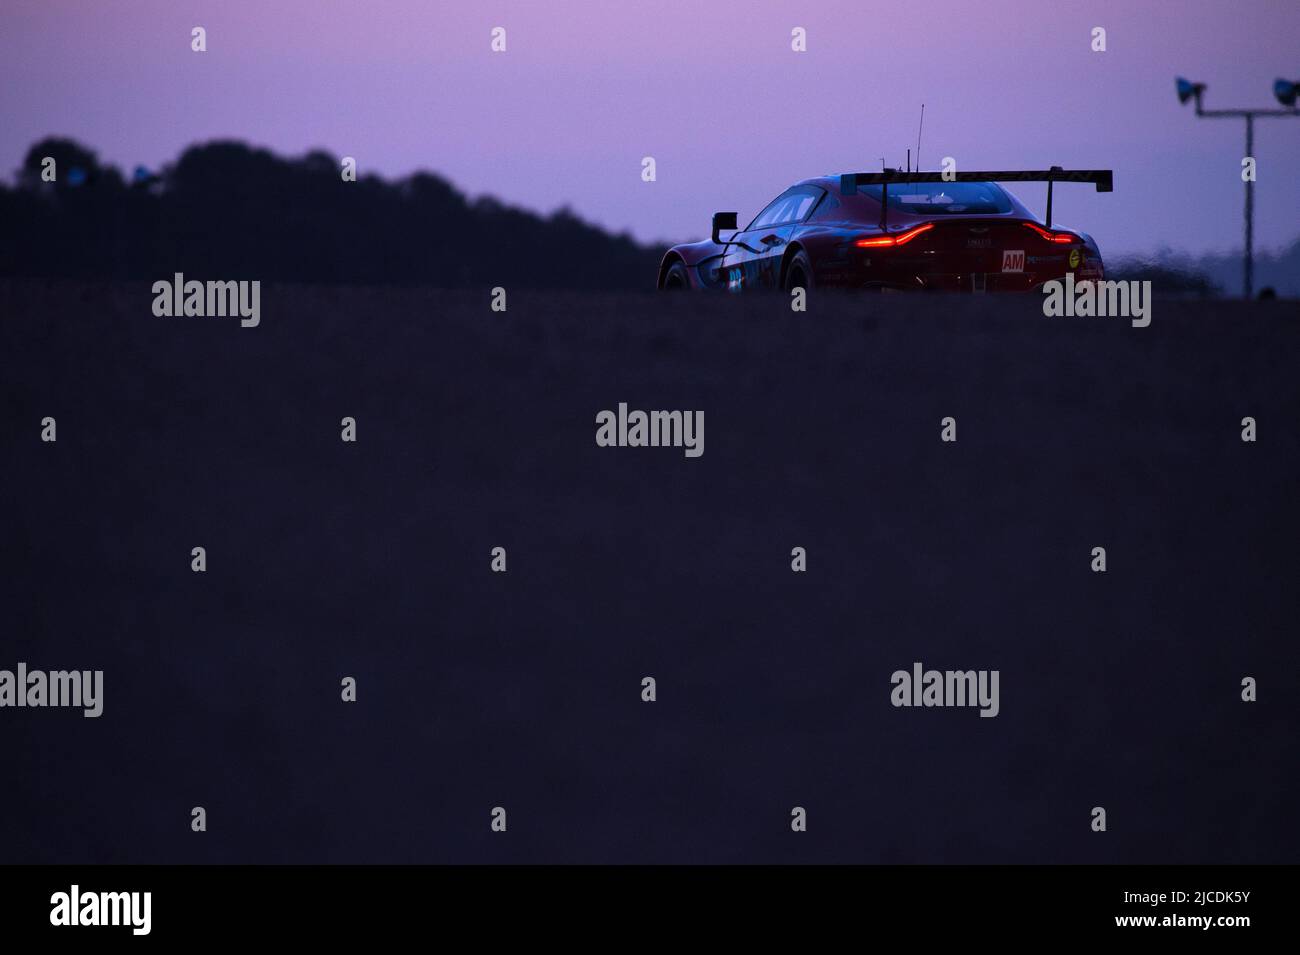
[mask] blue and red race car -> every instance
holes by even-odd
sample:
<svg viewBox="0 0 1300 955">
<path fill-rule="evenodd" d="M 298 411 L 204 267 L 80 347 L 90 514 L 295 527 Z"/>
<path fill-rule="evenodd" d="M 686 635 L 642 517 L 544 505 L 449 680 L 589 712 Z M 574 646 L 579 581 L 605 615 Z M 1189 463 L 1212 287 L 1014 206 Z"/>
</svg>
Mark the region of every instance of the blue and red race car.
<svg viewBox="0 0 1300 955">
<path fill-rule="evenodd" d="M 1103 263 L 1096 241 L 1084 233 L 1051 225 L 1052 185 L 1057 182 L 1092 183 L 1100 193 L 1114 188 L 1111 170 L 1066 170 L 1056 167 L 1041 171 L 857 173 L 808 179 L 793 185 L 765 207 L 747 227 L 724 239 L 720 232 L 737 229 L 736 213 L 715 214 L 711 239 L 671 247 L 660 264 L 657 286 L 662 289 L 783 289 L 823 287 L 884 290 L 995 291 L 1033 291 L 1072 272 L 1077 283 L 1104 279 Z M 1040 221 L 999 183 L 1009 181 L 1048 182 L 1046 220 Z"/>
</svg>

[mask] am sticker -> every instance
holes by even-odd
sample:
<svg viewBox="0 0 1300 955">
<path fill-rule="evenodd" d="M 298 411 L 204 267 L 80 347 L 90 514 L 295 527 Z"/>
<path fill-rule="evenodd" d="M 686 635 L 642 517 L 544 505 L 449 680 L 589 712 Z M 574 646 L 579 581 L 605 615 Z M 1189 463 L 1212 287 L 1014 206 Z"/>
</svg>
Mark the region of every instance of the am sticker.
<svg viewBox="0 0 1300 955">
<path fill-rule="evenodd" d="M 1002 256 L 1002 266 L 1001 271 L 1005 273 L 1020 273 L 1024 271 L 1025 259 L 1025 254 L 1024 250 L 1004 250 Z"/>
</svg>

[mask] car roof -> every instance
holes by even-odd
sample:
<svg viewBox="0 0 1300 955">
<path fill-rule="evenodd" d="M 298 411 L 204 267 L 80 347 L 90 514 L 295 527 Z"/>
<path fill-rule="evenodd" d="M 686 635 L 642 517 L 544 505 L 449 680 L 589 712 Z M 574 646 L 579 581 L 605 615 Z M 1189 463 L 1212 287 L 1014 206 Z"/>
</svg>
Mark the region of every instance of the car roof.
<svg viewBox="0 0 1300 955">
<path fill-rule="evenodd" d="M 833 192 L 838 195 L 840 194 L 840 184 L 841 176 L 838 174 L 807 178 L 799 181 L 792 184 L 789 188 L 797 188 L 803 186 L 816 186 Z"/>
<path fill-rule="evenodd" d="M 802 186 L 815 186 L 832 191 L 839 195 L 839 176 L 825 175 L 827 176 L 814 177 L 798 181 L 789 188 L 794 188 Z"/>
</svg>

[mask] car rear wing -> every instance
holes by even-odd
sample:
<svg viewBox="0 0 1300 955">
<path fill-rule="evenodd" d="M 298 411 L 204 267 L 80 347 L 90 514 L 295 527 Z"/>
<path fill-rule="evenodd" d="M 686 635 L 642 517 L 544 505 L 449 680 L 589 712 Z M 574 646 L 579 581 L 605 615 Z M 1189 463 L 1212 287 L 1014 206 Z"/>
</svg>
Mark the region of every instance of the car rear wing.
<svg viewBox="0 0 1300 955">
<path fill-rule="evenodd" d="M 1055 182 L 1077 182 L 1094 184 L 1097 192 L 1113 192 L 1113 170 L 1066 170 L 1056 165 L 1047 170 L 1037 171 L 910 172 L 887 170 L 880 173 L 843 174 L 840 178 L 840 190 L 842 195 L 855 195 L 861 186 L 881 185 L 881 229 L 885 229 L 887 210 L 887 191 L 889 183 L 902 184 L 950 182 L 1048 182 L 1045 224 L 1050 230 L 1052 209 L 1052 187 Z"/>
</svg>

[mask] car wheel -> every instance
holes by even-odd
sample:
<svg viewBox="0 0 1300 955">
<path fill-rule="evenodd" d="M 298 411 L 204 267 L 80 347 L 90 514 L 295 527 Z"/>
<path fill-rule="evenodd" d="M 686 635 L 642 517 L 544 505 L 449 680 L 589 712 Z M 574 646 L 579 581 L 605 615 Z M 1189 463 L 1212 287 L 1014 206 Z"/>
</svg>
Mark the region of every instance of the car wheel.
<svg viewBox="0 0 1300 955">
<path fill-rule="evenodd" d="M 684 290 L 690 288 L 689 278 L 686 266 L 680 261 L 676 261 L 671 266 L 665 276 L 662 287 L 665 290 Z"/>
<path fill-rule="evenodd" d="M 798 287 L 807 290 L 813 286 L 813 273 L 810 260 L 805 251 L 799 250 L 787 265 L 784 286 L 784 290 L 788 292 Z"/>
</svg>

